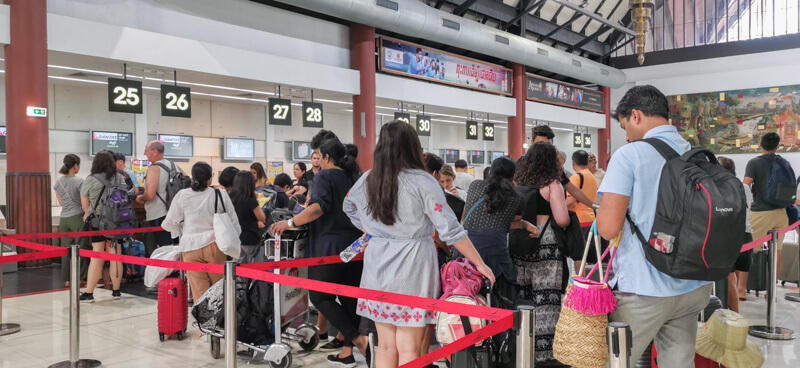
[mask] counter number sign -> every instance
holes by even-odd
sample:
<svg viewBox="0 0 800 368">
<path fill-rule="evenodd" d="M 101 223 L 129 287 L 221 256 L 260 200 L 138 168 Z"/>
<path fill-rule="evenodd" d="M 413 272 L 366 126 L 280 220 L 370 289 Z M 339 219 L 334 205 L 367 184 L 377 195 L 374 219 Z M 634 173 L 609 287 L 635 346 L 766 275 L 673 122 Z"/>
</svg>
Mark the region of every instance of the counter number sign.
<svg viewBox="0 0 800 368">
<path fill-rule="evenodd" d="M 303 127 L 319 128 L 323 128 L 323 104 L 307 101 L 303 101 L 302 105 Z"/>
<path fill-rule="evenodd" d="M 431 136 L 431 117 L 426 115 L 416 115 L 416 129 L 419 136 Z"/>
<path fill-rule="evenodd" d="M 483 140 L 486 141 L 494 141 L 495 131 L 494 124 L 492 123 L 484 123 L 483 126 Z"/>
<path fill-rule="evenodd" d="M 478 123 L 477 121 L 467 121 L 466 124 L 466 139 L 471 140 L 478 140 L 478 134 L 479 130 Z"/>
<path fill-rule="evenodd" d="M 582 147 L 583 139 L 582 134 L 580 133 L 573 133 L 573 147 L 578 148 Z"/>
<path fill-rule="evenodd" d="M 398 112 L 394 112 L 394 119 L 400 121 L 401 121 L 407 124 L 411 124 L 411 117 L 409 113 Z"/>
<path fill-rule="evenodd" d="M 190 88 L 164 84 L 162 85 L 160 94 L 161 98 L 161 116 L 167 116 L 185 118 L 191 118 L 191 93 Z"/>
<path fill-rule="evenodd" d="M 108 78 L 108 95 L 109 111 L 113 112 L 117 112 L 141 114 L 143 111 L 142 98 L 143 98 L 141 81 L 130 80 L 114 78 Z"/>
<path fill-rule="evenodd" d="M 291 100 L 278 98 L 268 98 L 268 103 L 269 125 L 277 125 L 292 126 Z"/>
<path fill-rule="evenodd" d="M 591 148 L 592 142 L 592 138 L 591 134 L 584 134 L 583 139 L 583 147 L 586 148 Z"/>
</svg>

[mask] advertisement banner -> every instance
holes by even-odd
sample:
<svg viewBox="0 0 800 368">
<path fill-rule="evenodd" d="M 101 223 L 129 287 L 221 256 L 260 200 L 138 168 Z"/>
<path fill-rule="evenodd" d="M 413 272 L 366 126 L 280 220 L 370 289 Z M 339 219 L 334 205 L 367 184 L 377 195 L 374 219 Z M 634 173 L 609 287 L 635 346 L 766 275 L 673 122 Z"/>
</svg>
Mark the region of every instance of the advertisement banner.
<svg viewBox="0 0 800 368">
<path fill-rule="evenodd" d="M 527 77 L 527 99 L 529 100 L 568 107 L 602 113 L 603 113 L 603 93 L 596 90 L 581 87 L 529 74 Z"/>
<path fill-rule="evenodd" d="M 131 161 L 131 169 L 134 173 L 140 185 L 140 186 L 144 187 L 145 183 L 145 177 L 147 170 L 151 163 L 147 160 L 143 160 L 135 159 Z"/>
<path fill-rule="evenodd" d="M 383 37 L 379 39 L 381 55 L 379 66 L 380 70 L 384 72 L 430 81 L 510 96 L 512 71 L 499 66 L 465 58 L 437 50 L 393 39 Z"/>
<path fill-rule="evenodd" d="M 284 172 L 283 166 L 283 162 L 269 161 L 267 171 L 268 177 L 271 183 L 274 183 L 274 180 L 277 175 Z"/>
</svg>

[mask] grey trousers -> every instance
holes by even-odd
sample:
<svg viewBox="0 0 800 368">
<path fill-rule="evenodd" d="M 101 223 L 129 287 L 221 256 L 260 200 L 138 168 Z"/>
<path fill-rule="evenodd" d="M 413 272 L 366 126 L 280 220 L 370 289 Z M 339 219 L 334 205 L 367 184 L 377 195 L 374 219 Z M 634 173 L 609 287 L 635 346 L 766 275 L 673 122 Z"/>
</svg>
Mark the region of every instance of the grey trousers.
<svg viewBox="0 0 800 368">
<path fill-rule="evenodd" d="M 658 354 L 658 366 L 663 367 L 694 367 L 694 358 L 696 350 L 696 342 L 698 315 L 708 304 L 712 290 L 712 285 L 708 284 L 686 294 L 670 297 L 649 297 L 615 291 L 618 305 L 616 310 L 611 314 L 610 321 L 628 323 L 631 327 L 633 339 L 630 361 L 637 362 L 649 344 L 654 340 Z"/>
</svg>

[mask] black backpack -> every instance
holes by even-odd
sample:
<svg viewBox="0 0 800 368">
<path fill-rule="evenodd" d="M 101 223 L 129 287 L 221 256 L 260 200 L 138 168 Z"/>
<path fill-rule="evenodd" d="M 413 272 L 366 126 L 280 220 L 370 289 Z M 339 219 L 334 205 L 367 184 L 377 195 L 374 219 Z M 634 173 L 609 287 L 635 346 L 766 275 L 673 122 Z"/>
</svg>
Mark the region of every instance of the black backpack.
<svg viewBox="0 0 800 368">
<path fill-rule="evenodd" d="M 167 171 L 168 177 L 166 188 L 166 198 L 162 198 L 161 195 L 156 192 L 157 197 L 163 202 L 167 209 L 169 209 L 172 201 L 179 191 L 191 187 L 191 179 L 178 170 L 174 163 L 170 162 L 172 168 L 169 168 L 165 165 L 161 163 L 154 164 Z"/>
<path fill-rule="evenodd" d="M 665 142 L 657 138 L 642 140 L 655 148 L 667 161 L 661 172 L 654 222 L 650 236 L 645 238 L 628 213 L 627 218 L 632 230 L 641 242 L 647 260 L 661 272 L 679 279 L 713 281 L 722 279 L 730 273 L 744 243 L 744 232 L 747 208 L 742 184 L 733 174 L 719 165 L 713 153 L 700 146 L 680 155 Z"/>
<path fill-rule="evenodd" d="M 797 182 L 791 164 L 777 154 L 770 164 L 768 174 L 760 195 L 761 201 L 772 206 L 783 208 L 791 206 L 795 204 L 796 196 Z"/>
</svg>

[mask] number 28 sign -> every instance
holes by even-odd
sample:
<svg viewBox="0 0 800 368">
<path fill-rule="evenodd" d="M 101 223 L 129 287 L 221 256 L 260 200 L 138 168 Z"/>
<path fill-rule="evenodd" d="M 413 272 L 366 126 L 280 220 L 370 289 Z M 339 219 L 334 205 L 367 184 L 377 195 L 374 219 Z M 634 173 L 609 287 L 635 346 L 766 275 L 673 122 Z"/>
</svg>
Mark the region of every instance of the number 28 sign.
<svg viewBox="0 0 800 368">
<path fill-rule="evenodd" d="M 141 114 L 143 111 L 142 98 L 143 98 L 141 81 L 130 80 L 115 78 L 108 78 L 108 95 L 109 111 L 114 112 L 132 113 Z"/>
</svg>

